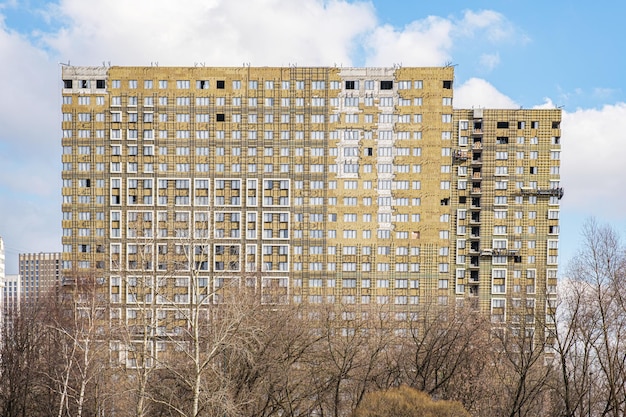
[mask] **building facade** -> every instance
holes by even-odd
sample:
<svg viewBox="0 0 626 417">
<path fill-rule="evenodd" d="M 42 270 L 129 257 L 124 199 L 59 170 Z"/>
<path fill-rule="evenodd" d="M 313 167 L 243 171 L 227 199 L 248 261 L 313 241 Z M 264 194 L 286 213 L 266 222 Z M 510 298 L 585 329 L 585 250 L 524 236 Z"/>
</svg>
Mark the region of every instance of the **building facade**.
<svg viewBox="0 0 626 417">
<path fill-rule="evenodd" d="M 0 235 L 0 289 L 3 294 L 2 300 L 0 300 L 1 305 L 0 306 L 0 314 L 3 314 L 0 317 L 0 323 L 4 323 L 4 289 L 6 276 L 5 263 L 5 252 L 4 241 Z"/>
<path fill-rule="evenodd" d="M 231 286 L 251 288 L 266 303 L 330 303 L 348 306 L 389 306 L 402 321 L 422 305 L 467 304 L 490 314 L 495 323 L 544 321 L 555 293 L 558 249 L 560 121 L 560 110 L 459 110 L 453 108 L 453 68 L 291 68 L 65 67 L 62 74 L 63 280 L 68 287 L 87 276 L 96 279 L 114 317 L 128 320 L 138 302 L 153 302 L 165 309 L 170 302 L 187 302 L 199 288 L 218 303 L 220 291 Z"/>
<path fill-rule="evenodd" d="M 21 280 L 19 274 L 7 274 L 5 276 L 4 285 L 2 289 L 2 314 L 3 336 L 9 336 L 15 316 L 19 313 L 20 307 L 20 292 Z"/>
<path fill-rule="evenodd" d="M 61 252 L 49 253 L 42 253 L 35 253 L 19 254 L 19 273 L 21 281 L 21 297 L 23 303 L 36 303 L 42 300 L 48 295 L 57 293 L 61 282 Z"/>
</svg>

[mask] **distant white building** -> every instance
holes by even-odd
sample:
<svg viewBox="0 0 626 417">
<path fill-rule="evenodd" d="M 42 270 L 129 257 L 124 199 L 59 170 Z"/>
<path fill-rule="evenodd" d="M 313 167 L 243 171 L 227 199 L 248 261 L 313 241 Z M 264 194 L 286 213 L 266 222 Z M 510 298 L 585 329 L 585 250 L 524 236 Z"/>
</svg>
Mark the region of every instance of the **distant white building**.
<svg viewBox="0 0 626 417">
<path fill-rule="evenodd" d="M 2 237 L 0 237 L 0 291 L 3 291 L 5 280 L 5 252 L 4 243 Z M 3 296 L 0 300 L 0 323 L 4 322 L 3 318 L 4 306 L 4 292 L 3 292 Z"/>
<path fill-rule="evenodd" d="M 2 290 L 2 312 L 3 326 L 6 326 L 10 324 L 14 316 L 20 309 L 21 279 L 19 274 L 10 274 L 4 276 L 4 284 Z"/>
</svg>

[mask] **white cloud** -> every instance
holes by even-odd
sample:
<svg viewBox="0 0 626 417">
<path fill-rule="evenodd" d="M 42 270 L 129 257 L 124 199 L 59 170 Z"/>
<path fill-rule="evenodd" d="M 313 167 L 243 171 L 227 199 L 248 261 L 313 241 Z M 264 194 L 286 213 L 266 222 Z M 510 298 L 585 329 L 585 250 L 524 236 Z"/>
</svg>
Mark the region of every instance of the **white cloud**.
<svg viewBox="0 0 626 417">
<path fill-rule="evenodd" d="M 49 58 L 46 53 L 35 47 L 23 36 L 13 31 L 8 30 L 0 19 L 0 55 L 2 59 L 3 72 L 0 78 L 0 125 L 2 129 L 3 145 L 16 149 L 28 148 L 29 153 L 32 145 L 40 142 L 44 135 L 50 135 L 50 130 L 46 128 L 55 120 L 56 108 L 59 101 L 56 94 L 59 84 L 58 76 L 59 72 Z M 32 123 L 33 115 L 37 115 L 38 123 Z"/>
<path fill-rule="evenodd" d="M 479 38 L 491 43 L 501 42 L 513 38 L 516 31 L 503 15 L 493 11 L 482 11 L 478 12 L 466 11 L 460 19 L 444 18 L 433 16 L 414 21 L 400 29 L 387 25 L 378 27 L 367 37 L 366 48 L 367 52 L 366 65 L 371 66 L 390 66 L 397 62 L 409 66 L 438 66 L 452 60 L 453 49 L 457 41 L 461 41 Z M 487 63 L 493 65 L 498 63 L 497 54 L 493 54 Z"/>
<path fill-rule="evenodd" d="M 615 94 L 619 91 L 615 89 L 598 87 L 593 89 L 593 96 L 596 98 L 603 99 L 607 99 L 614 95 Z"/>
<path fill-rule="evenodd" d="M 16 272 L 17 264 L 14 259 L 18 251 L 33 251 L 58 250 L 60 245 L 59 234 L 60 217 L 59 212 L 59 148 L 59 69 L 46 53 L 34 46 L 22 35 L 7 29 L 0 14 L 0 51 L 3 73 L 0 79 L 0 147 L 0 204 L 2 214 L 0 218 L 0 231 L 9 249 L 18 248 L 7 255 L 7 270 Z"/>
<path fill-rule="evenodd" d="M 498 53 L 493 53 L 495 54 L 482 54 L 480 58 L 480 63 L 482 67 L 484 67 L 485 70 L 490 71 L 494 69 L 500 62 L 500 57 Z"/>
<path fill-rule="evenodd" d="M 536 105 L 531 108 L 535 109 L 553 109 L 556 107 L 557 107 L 553 102 L 551 98 L 544 98 L 544 103 L 537 105 Z"/>
<path fill-rule="evenodd" d="M 495 87 L 485 80 L 477 78 L 471 78 L 463 84 L 455 88 L 454 97 L 454 103 L 456 108 L 473 108 L 477 107 L 490 108 L 517 108 L 520 106 L 510 98 L 498 91 Z"/>
<path fill-rule="evenodd" d="M 613 105 L 607 105 L 600 109 L 578 110 L 572 113 L 564 112 L 562 123 L 562 181 L 566 193 L 562 203 L 565 207 L 599 217 L 614 217 L 623 215 L 623 209 L 626 205 L 626 196 L 623 192 L 625 182 L 623 168 L 626 151 L 626 135 L 623 130 L 623 122 L 626 118 L 626 102 Z"/>
<path fill-rule="evenodd" d="M 468 10 L 465 11 L 462 19 L 456 23 L 456 28 L 457 36 L 474 37 L 477 33 L 481 33 L 485 38 L 491 42 L 499 42 L 513 37 L 515 30 L 503 15 L 495 11 L 487 10 L 476 12 Z"/>
<path fill-rule="evenodd" d="M 423 20 L 413 22 L 402 30 L 398 30 L 388 24 L 376 29 L 368 38 L 366 45 L 368 56 L 366 60 L 366 66 L 391 66 L 395 63 L 401 63 L 408 66 L 432 66 L 441 65 L 450 58 L 449 51 L 452 45 L 451 35 L 452 23 L 448 20 L 431 16 Z"/>
<path fill-rule="evenodd" d="M 256 66 L 296 63 L 300 66 L 308 65 L 351 64 L 353 48 L 357 38 L 373 28 L 376 20 L 372 4 L 362 2 L 352 3 L 339 0 L 328 1 L 316 0 L 254 0 L 238 1 L 216 0 L 191 0 L 179 3 L 168 0 L 108 1 L 62 0 L 55 12 L 67 22 L 66 27 L 57 33 L 44 38 L 45 42 L 74 64 L 89 65 L 111 60 L 114 65 L 145 65 L 157 60 L 160 65 L 192 65 L 196 62 L 203 62 L 210 66 L 230 65 L 239 66 L 246 61 Z"/>
</svg>

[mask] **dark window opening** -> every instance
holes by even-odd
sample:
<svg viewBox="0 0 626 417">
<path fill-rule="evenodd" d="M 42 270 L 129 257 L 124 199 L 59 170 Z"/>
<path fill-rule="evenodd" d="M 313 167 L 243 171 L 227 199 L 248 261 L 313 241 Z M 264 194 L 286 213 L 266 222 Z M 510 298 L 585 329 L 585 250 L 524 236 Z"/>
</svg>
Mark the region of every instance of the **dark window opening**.
<svg viewBox="0 0 626 417">
<path fill-rule="evenodd" d="M 482 128 L 482 122 L 474 122 L 474 129 L 480 131 Z"/>
<path fill-rule="evenodd" d="M 216 83 L 216 88 L 219 89 L 224 89 L 225 87 L 225 81 L 223 80 L 218 80 Z"/>
<path fill-rule="evenodd" d="M 518 129 L 524 129 L 525 127 L 525 122 L 523 121 L 518 121 L 517 126 L 518 124 Z"/>
<path fill-rule="evenodd" d="M 81 80 L 80 83 L 80 88 L 89 88 L 89 82 L 86 80 Z"/>
<path fill-rule="evenodd" d="M 73 85 L 73 81 L 71 80 L 63 80 L 64 86 L 64 88 L 69 89 L 71 89 Z"/>
<path fill-rule="evenodd" d="M 459 204 L 466 204 L 467 197 L 465 196 L 460 196 L 459 199 Z"/>
<path fill-rule="evenodd" d="M 105 80 L 96 80 L 96 88 L 99 89 L 104 89 L 105 87 Z"/>
<path fill-rule="evenodd" d="M 497 128 L 501 129 L 502 128 L 507 129 L 505 128 L 509 128 L 509 122 L 506 122 L 501 121 L 497 122 Z"/>
<path fill-rule="evenodd" d="M 216 121 L 219 122 L 224 122 L 225 120 L 225 114 L 216 114 Z"/>
<path fill-rule="evenodd" d="M 538 129 L 539 127 L 539 122 L 537 121 L 532 121 L 531 124 L 531 128 L 534 129 Z"/>
<path fill-rule="evenodd" d="M 365 148 L 365 156 L 373 156 L 373 148 Z"/>
<path fill-rule="evenodd" d="M 383 90 L 392 90 L 393 88 L 393 81 L 381 81 L 380 84 L 380 89 Z"/>
<path fill-rule="evenodd" d="M 530 174 L 537 174 L 537 167 L 530 167 Z"/>
<path fill-rule="evenodd" d="M 552 128 L 555 129 L 559 129 L 560 127 L 560 122 L 558 121 L 553 121 L 552 124 Z"/>
<path fill-rule="evenodd" d="M 351 90 L 355 89 L 355 81 L 346 81 L 345 84 L 345 89 L 347 89 Z"/>
<path fill-rule="evenodd" d="M 446 89 L 451 89 L 452 87 L 452 81 L 450 80 L 444 80 L 443 83 L 443 88 Z"/>
<path fill-rule="evenodd" d="M 441 206 L 448 206 L 449 204 L 449 198 L 445 198 L 440 201 Z"/>
<path fill-rule="evenodd" d="M 521 263 L 522 259 L 522 257 L 520 256 L 514 256 L 514 263 Z"/>
<path fill-rule="evenodd" d="M 209 87 L 209 82 L 205 80 L 199 80 L 198 83 L 198 88 L 201 89 L 208 89 Z"/>
<path fill-rule="evenodd" d="M 507 137 L 497 137 L 496 142 L 498 144 L 508 144 L 509 142 L 509 138 Z"/>
</svg>

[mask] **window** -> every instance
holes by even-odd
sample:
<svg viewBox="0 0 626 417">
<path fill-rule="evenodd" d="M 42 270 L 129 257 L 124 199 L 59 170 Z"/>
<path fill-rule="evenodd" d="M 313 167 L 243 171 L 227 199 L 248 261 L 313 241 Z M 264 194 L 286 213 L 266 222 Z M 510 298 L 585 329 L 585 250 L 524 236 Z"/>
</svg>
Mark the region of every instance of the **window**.
<svg viewBox="0 0 626 417">
<path fill-rule="evenodd" d="M 380 81 L 380 89 L 383 90 L 392 90 L 393 88 L 393 81 Z"/>
</svg>

